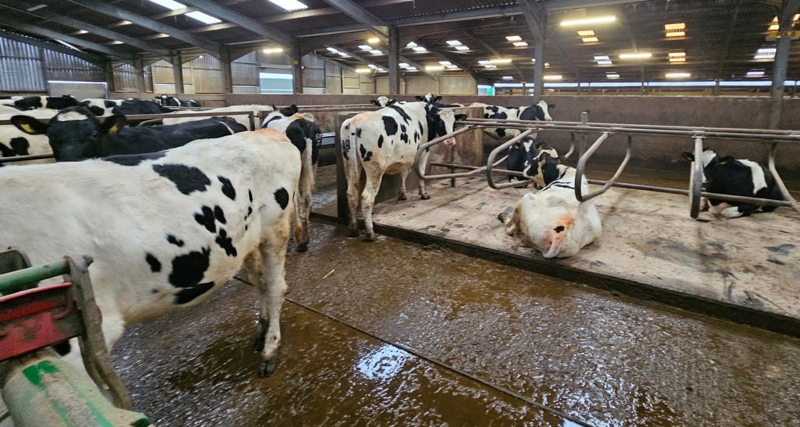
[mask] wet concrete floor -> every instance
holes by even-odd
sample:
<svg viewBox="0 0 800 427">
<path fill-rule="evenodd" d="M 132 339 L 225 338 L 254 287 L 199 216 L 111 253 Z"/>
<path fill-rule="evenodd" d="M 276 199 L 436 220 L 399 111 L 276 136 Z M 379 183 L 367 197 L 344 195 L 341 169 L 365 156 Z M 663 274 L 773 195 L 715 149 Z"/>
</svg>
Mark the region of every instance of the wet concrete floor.
<svg viewBox="0 0 800 427">
<path fill-rule="evenodd" d="M 258 356 L 249 350 L 256 328 L 257 292 L 236 280 L 196 306 L 173 312 L 132 328 L 114 348 L 114 364 L 131 393 L 135 407 L 161 426 L 559 426 L 572 424 L 542 406 L 597 426 L 800 426 L 800 340 L 615 295 L 578 284 L 567 283 L 458 254 L 383 237 L 376 244 L 346 238 L 346 228 L 313 223 L 309 253 L 290 253 L 287 262 L 288 300 L 283 309 L 281 365 L 273 378 L 257 378 Z"/>
</svg>

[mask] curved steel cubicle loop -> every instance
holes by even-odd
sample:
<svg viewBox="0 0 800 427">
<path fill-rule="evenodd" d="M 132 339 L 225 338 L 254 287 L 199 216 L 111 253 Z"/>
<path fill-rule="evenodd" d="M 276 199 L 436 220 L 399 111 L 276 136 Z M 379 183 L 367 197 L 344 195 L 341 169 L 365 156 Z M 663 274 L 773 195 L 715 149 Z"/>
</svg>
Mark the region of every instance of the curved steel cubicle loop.
<svg viewBox="0 0 800 427">
<path fill-rule="evenodd" d="M 488 157 L 486 169 L 487 181 L 490 187 L 494 189 L 501 189 L 528 185 L 533 182 L 532 178 L 526 181 L 520 181 L 516 183 L 512 182 L 499 184 L 495 183 L 493 177 L 493 167 L 497 165 L 500 162 L 495 162 L 495 159 L 499 153 L 507 149 L 512 145 L 518 142 L 539 129 L 529 129 L 515 137 L 495 148 Z"/>
<path fill-rule="evenodd" d="M 575 132 L 571 132 L 570 135 L 571 135 L 571 139 L 570 148 L 569 150 L 563 157 L 564 160 L 569 159 L 569 158 L 573 153 L 575 149 L 576 143 L 576 136 Z"/>
<path fill-rule="evenodd" d="M 417 151 L 412 168 L 420 180 L 431 179 L 438 179 L 442 176 L 426 177 L 424 170 L 427 165 L 419 165 L 421 156 L 424 151 L 436 145 L 441 143 L 450 138 L 458 135 L 472 129 L 475 125 L 467 125 L 451 133 L 434 139 L 420 146 Z M 459 175 L 457 174 L 450 174 L 441 178 L 452 178 L 453 176 L 448 175 Z"/>
<path fill-rule="evenodd" d="M 609 137 L 614 133 L 606 130 L 580 158 L 576 170 L 575 183 L 574 183 L 576 198 L 579 202 L 585 202 L 606 192 L 610 187 L 614 185 L 617 180 L 624 170 L 631 157 L 632 145 L 632 136 L 628 134 L 628 139 L 625 157 L 612 178 L 608 180 L 602 188 L 585 196 L 582 193 L 581 184 L 584 176 L 585 166 L 587 161 L 593 154 L 605 141 Z"/>
<path fill-rule="evenodd" d="M 775 164 L 775 156 L 777 148 L 777 142 L 772 142 L 769 152 L 768 167 L 785 200 L 791 203 L 791 207 L 800 213 L 800 204 L 792 197 L 779 175 L 776 169 Z"/>
</svg>

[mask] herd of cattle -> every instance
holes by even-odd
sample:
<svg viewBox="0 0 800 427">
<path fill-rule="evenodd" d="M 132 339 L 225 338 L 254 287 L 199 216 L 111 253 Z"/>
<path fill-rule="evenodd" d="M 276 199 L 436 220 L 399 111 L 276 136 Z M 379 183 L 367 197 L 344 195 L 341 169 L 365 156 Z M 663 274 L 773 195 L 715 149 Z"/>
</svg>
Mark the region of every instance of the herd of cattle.
<svg viewBox="0 0 800 427">
<path fill-rule="evenodd" d="M 309 247 L 308 224 L 322 132 L 310 115 L 299 114 L 297 107 L 238 106 L 206 111 L 219 117 L 175 117 L 155 126 L 129 126 L 125 115 L 168 113 L 169 98 L 152 101 L 77 100 L 69 96 L 24 98 L 0 105 L 0 118 L 13 124 L 0 126 L 0 149 L 3 157 L 53 153 L 56 164 L 17 164 L 0 168 L 0 245 L 24 250 L 35 265 L 49 262 L 66 254 L 87 254 L 95 259 L 91 271 L 97 301 L 103 312 L 103 331 L 110 346 L 120 338 L 126 326 L 198 300 L 231 279 L 242 266 L 261 293 L 260 331 L 256 343 L 262 354 L 261 374 L 267 376 L 275 371 L 280 340 L 279 315 L 285 292 L 284 262 L 291 233 L 301 253 Z M 452 133 L 457 122 L 467 117 L 429 93 L 415 102 L 398 102 L 382 96 L 372 103 L 382 108 L 355 115 L 341 124 L 341 146 L 346 174 L 351 236 L 358 236 L 357 211 L 360 203 L 364 213 L 367 240 L 375 240 L 371 211 L 384 174 L 401 174 L 400 200 L 407 199 L 405 181 L 421 144 Z M 511 214 L 499 214 L 509 236 L 518 233 L 547 258 L 571 256 L 601 236 L 602 225 L 593 201 L 579 203 L 574 196 L 575 168 L 564 165 L 555 150 L 529 137 L 518 144 L 509 158 L 509 169 L 521 171 L 542 190 L 524 195 Z M 771 174 L 753 162 L 718 156 L 709 150 L 702 157 L 709 192 L 780 199 Z M 528 107 L 512 108 L 484 105 L 484 118 L 551 121 L 552 105 L 542 102 Z M 758 208 L 747 204 L 727 204 L 711 200 L 711 212 L 728 217 L 748 215 Z M 243 111 L 268 112 L 258 131 L 248 132 L 245 117 L 225 117 L 226 112 Z M 78 366 L 81 358 L 68 342 L 55 349 Z M 514 137 L 519 131 L 499 128 L 488 130 L 497 137 Z M 419 197 L 429 199 L 424 182 L 419 184 Z M 359 180 L 363 170 L 367 180 L 362 190 Z M 579 185 L 588 193 L 586 178 Z M 456 144 L 451 136 L 445 144 Z"/>
</svg>

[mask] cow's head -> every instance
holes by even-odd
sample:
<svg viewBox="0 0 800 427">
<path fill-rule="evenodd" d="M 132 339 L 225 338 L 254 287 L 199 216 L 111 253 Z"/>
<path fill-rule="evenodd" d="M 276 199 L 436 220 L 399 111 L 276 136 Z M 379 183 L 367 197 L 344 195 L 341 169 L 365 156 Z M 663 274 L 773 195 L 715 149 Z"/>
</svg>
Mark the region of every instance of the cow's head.
<svg viewBox="0 0 800 427">
<path fill-rule="evenodd" d="M 547 146 L 546 142 L 535 142 L 529 138 L 522 141 L 527 153 L 523 174 L 527 177 L 533 179 L 535 187 L 542 188 L 551 182 L 557 179 L 559 175 L 558 165 L 561 165 L 561 160 L 556 150 Z"/>
<path fill-rule="evenodd" d="M 282 123 L 284 119 L 290 118 L 298 113 L 298 107 L 293 104 L 291 106 L 283 108 L 279 108 L 273 105 L 273 111 L 271 112 L 265 117 L 261 127 L 282 131 L 285 131 L 285 125 L 281 128 L 280 126 L 276 126 L 277 123 Z M 304 114 L 303 117 L 308 120 L 313 121 L 313 115 L 308 114 Z"/>
<path fill-rule="evenodd" d="M 91 105 L 91 101 L 86 100 L 79 103 L 79 106 L 86 108 L 91 111 L 94 115 L 98 116 L 102 116 L 105 114 L 105 110 L 102 108 L 97 106 Z M 114 105 L 113 102 L 112 105 Z M 110 101 L 105 101 L 108 102 Z"/>
<path fill-rule="evenodd" d="M 385 96 L 381 96 L 374 100 L 369 101 L 374 105 L 380 107 L 387 107 L 392 105 L 396 103 L 396 100 L 391 99 Z"/>
<path fill-rule="evenodd" d="M 437 137 L 441 137 L 453 132 L 456 121 L 464 121 L 467 117 L 465 114 L 456 114 L 450 109 L 440 109 L 430 104 L 426 104 L 426 116 L 428 125 L 429 141 Z M 454 137 L 446 140 L 445 144 L 450 145 L 454 145 L 456 142 Z"/>
<path fill-rule="evenodd" d="M 32 117 L 21 115 L 14 116 L 10 119 L 14 125 L 23 132 L 33 135 L 46 134 L 54 154 L 56 161 L 75 161 L 84 159 L 92 156 L 91 149 L 103 135 L 116 133 L 124 127 L 127 121 L 126 116 L 116 115 L 108 117 L 101 123 L 87 108 L 79 107 L 71 107 L 61 111 L 46 124 Z"/>
<path fill-rule="evenodd" d="M 27 97 L 20 99 L 14 101 L 14 105 L 17 109 L 24 110 L 28 110 L 39 109 L 43 107 L 42 98 L 41 96 L 35 96 L 31 97 Z"/>
<path fill-rule="evenodd" d="M 547 104 L 543 99 L 536 104 L 529 108 L 535 109 L 535 113 L 534 116 L 535 120 L 544 121 L 551 121 L 553 120 L 549 113 L 551 110 L 555 109 L 555 104 Z"/>
<path fill-rule="evenodd" d="M 63 95 L 60 97 L 46 97 L 46 103 L 45 108 L 52 109 L 60 110 L 71 107 L 78 106 L 80 102 L 77 99 L 70 95 Z"/>
<path fill-rule="evenodd" d="M 716 151 L 710 148 L 705 148 L 701 154 L 700 159 L 703 165 L 703 182 L 706 183 L 709 181 L 709 176 L 713 174 L 713 170 L 720 164 L 724 162 L 718 155 Z M 693 163 L 695 161 L 695 157 L 693 153 L 689 152 L 682 153 L 682 158 Z M 731 160 L 733 158 L 725 158 Z"/>
<path fill-rule="evenodd" d="M 435 96 L 431 94 L 433 93 L 426 93 L 424 96 L 420 97 L 421 96 L 416 96 L 417 101 L 424 102 L 428 103 L 429 104 L 435 103 L 441 101 L 442 97 L 443 96 Z"/>
</svg>

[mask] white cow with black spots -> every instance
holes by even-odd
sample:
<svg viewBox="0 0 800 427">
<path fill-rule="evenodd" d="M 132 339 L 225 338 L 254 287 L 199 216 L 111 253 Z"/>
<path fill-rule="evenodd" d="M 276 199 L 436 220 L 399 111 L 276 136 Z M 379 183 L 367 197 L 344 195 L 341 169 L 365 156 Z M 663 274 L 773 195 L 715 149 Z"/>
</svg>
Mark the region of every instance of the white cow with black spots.
<svg viewBox="0 0 800 427">
<path fill-rule="evenodd" d="M 448 134 L 452 132 L 456 121 L 465 119 L 467 115 L 455 114 L 451 109 L 441 109 L 425 102 L 415 102 L 395 105 L 372 112 L 361 113 L 343 122 L 340 132 L 344 163 L 348 187 L 347 193 L 350 217 L 350 236 L 358 236 L 357 219 L 358 198 L 360 194 L 365 217 L 366 237 L 368 241 L 374 241 L 376 237 L 373 229 L 372 214 L 373 205 L 384 174 L 401 174 L 401 186 L 398 196 L 398 200 L 406 200 L 406 188 L 405 181 L 414 162 L 417 150 L 420 144 Z M 420 180 L 419 193 L 422 199 L 429 199 L 424 182 Z M 366 174 L 366 183 L 362 194 L 359 184 L 362 167 Z M 421 164 L 427 164 L 429 154 L 427 150 L 421 157 Z M 450 138 L 445 142 L 451 145 L 455 144 L 455 138 Z"/>
<path fill-rule="evenodd" d="M 294 104 L 289 107 L 277 109 L 265 117 L 262 128 L 275 130 L 286 134 L 290 141 L 300 151 L 302 159 L 302 167 L 300 180 L 298 186 L 297 210 L 300 223 L 303 226 L 295 228 L 296 251 L 301 252 L 306 251 L 309 243 L 308 231 L 312 200 L 312 194 L 316 189 L 315 178 L 322 138 L 321 130 L 313 121 L 313 116 L 298 114 L 298 108 Z"/>
<path fill-rule="evenodd" d="M 261 331 L 256 342 L 260 349 L 263 345 L 261 375 L 271 375 L 277 366 L 277 352 L 280 342 L 279 316 L 285 292 L 284 263 L 294 209 L 294 199 L 301 168 L 300 155 L 283 134 L 267 129 L 210 140 L 202 140 L 167 151 L 94 160 L 0 169 L 0 247 L 15 247 L 25 251 L 34 265 L 51 262 L 67 255 L 88 255 L 95 260 L 89 269 L 97 302 L 103 314 L 103 330 L 109 348 L 121 337 L 126 327 L 175 308 L 195 303 L 231 279 L 244 265 L 252 281 L 261 293 Z M 68 360 L 80 366 L 77 347 L 61 346 L 60 353 L 68 353 Z"/>
<path fill-rule="evenodd" d="M 469 106 L 474 107 L 482 106 L 484 109 L 484 119 L 509 120 L 522 120 L 553 121 L 549 111 L 555 109 L 555 105 L 542 100 L 532 106 L 514 107 L 507 107 L 488 105 L 481 103 L 474 103 Z M 499 128 L 483 128 L 485 132 L 498 139 L 509 139 L 519 135 L 523 131 L 519 129 Z M 535 139 L 538 133 L 533 133 L 530 137 Z"/>
<path fill-rule="evenodd" d="M 575 196 L 575 168 L 561 164 L 554 150 L 540 145 L 530 147 L 528 151 L 528 159 L 524 173 L 528 178 L 533 178 L 536 186 L 543 189 L 536 193 L 526 193 L 510 215 L 504 212 L 497 217 L 505 224 L 505 231 L 510 237 L 519 232 L 526 245 L 535 247 L 546 258 L 562 258 L 574 255 L 582 248 L 599 238 L 602 232 L 601 221 L 593 200 L 579 202 Z M 582 194 L 587 195 L 590 187 L 584 176 L 581 182 Z"/>
<path fill-rule="evenodd" d="M 382 107 L 387 107 L 392 105 L 396 103 L 397 101 L 393 99 L 391 99 L 385 96 L 380 96 L 375 100 L 373 100 L 369 101 L 375 106 Z"/>
<path fill-rule="evenodd" d="M 7 125 L 0 125 L 0 157 L 11 157 L 33 155 L 52 155 L 53 152 L 46 135 L 30 135 L 17 128 L 12 124 Z M 34 109 L 36 110 L 25 111 L 23 114 L 40 119 L 49 119 L 56 115 L 59 111 L 48 109 Z M 4 165 L 18 165 L 36 163 L 49 163 L 55 161 L 52 159 L 45 159 L 32 161 L 18 162 L 0 163 L 0 168 Z M 23 113 L 15 108 L 14 112 L 6 114 L 0 114 L 0 120 L 9 120 L 16 115 Z"/>
<path fill-rule="evenodd" d="M 236 105 L 232 106 L 203 110 L 202 113 L 212 114 L 215 116 L 225 116 L 232 112 L 251 112 L 256 116 L 254 120 L 256 128 L 260 128 L 261 124 L 259 121 L 258 114 L 264 112 L 270 112 L 276 109 L 272 106 L 262 105 Z M 197 116 L 193 117 L 166 118 L 162 121 L 164 125 L 184 123 L 192 121 L 201 120 L 209 116 Z M 243 125 L 249 130 L 250 128 L 250 121 L 248 115 L 229 115 L 239 123 Z M 176 112 L 173 114 L 181 114 L 187 112 Z"/>
</svg>

